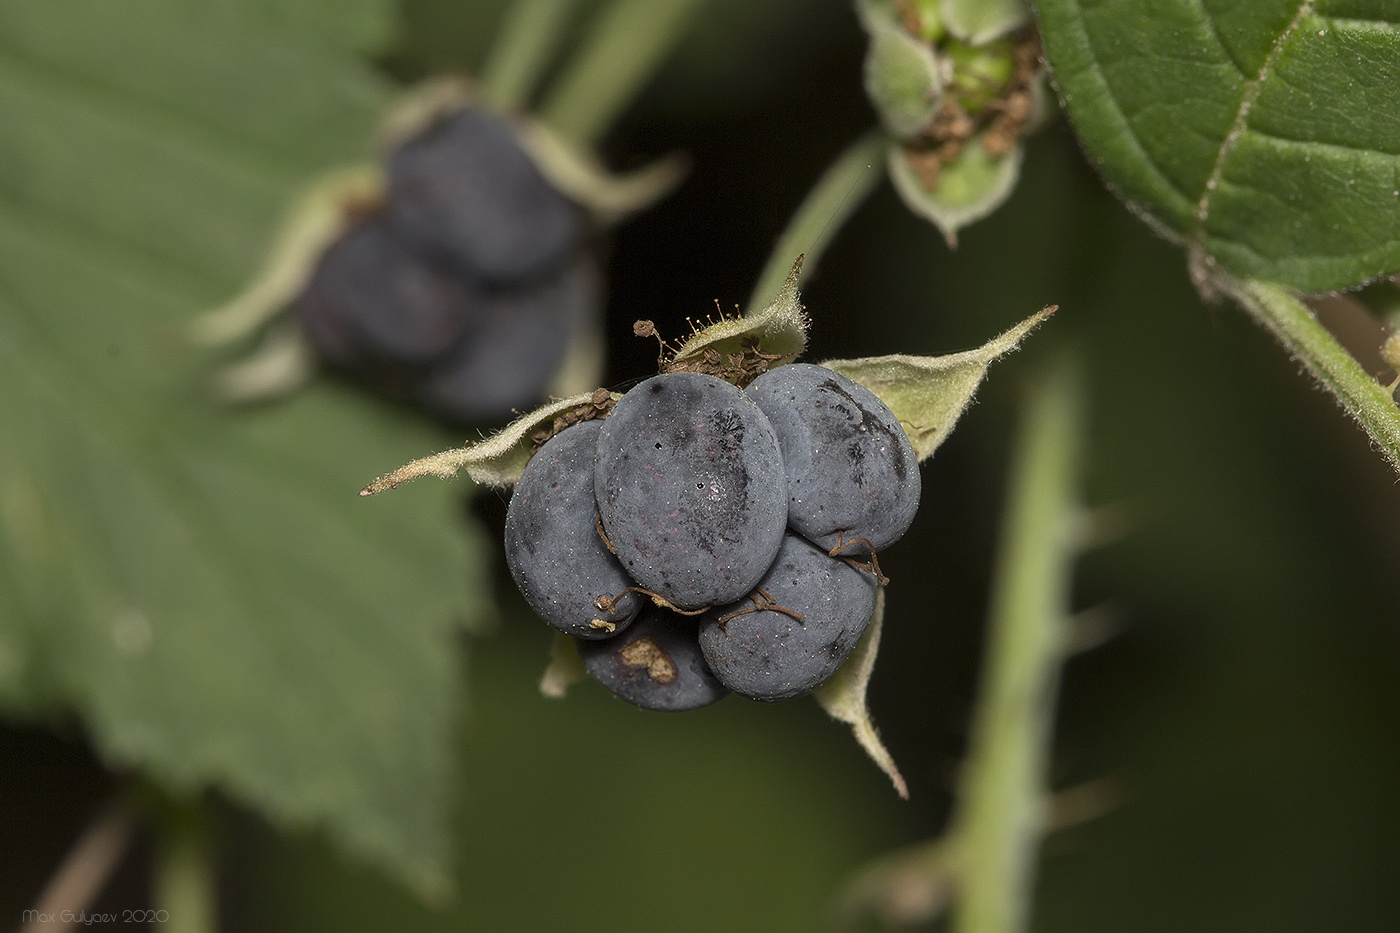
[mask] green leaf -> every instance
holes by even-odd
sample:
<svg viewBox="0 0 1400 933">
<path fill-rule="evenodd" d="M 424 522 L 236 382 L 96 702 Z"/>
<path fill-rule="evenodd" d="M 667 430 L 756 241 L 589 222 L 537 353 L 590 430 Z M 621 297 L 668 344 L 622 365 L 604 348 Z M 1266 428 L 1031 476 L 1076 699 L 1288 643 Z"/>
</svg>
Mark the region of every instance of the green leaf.
<svg viewBox="0 0 1400 933">
<path fill-rule="evenodd" d="M 1024 336 L 1057 310 L 1053 305 L 1037 313 L 977 349 L 938 357 L 919 357 L 896 355 L 849 360 L 830 360 L 819 364 L 843 374 L 874 392 L 902 422 L 920 461 L 927 459 L 947 437 L 974 394 L 991 363 L 1017 347 Z"/>
<path fill-rule="evenodd" d="M 1045 51 L 1070 118 L 1096 165 L 1119 194 L 1192 252 L 1193 268 L 1208 277 L 1216 268 L 1235 278 L 1273 280 L 1307 293 L 1348 287 L 1400 269 L 1400 12 L 1394 5 L 1356 0 L 1258 0 L 1246 4 L 1189 0 L 1107 0 L 1090 5 L 1071 0 L 1042 0 L 1039 6 Z"/>
<path fill-rule="evenodd" d="M 909 151 L 899 146 L 890 146 L 888 159 L 890 176 L 896 190 L 909 208 L 938 227 L 951 247 L 956 245 L 958 231 L 995 211 L 1010 195 L 1015 186 L 1022 159 L 1022 147 L 1018 146 L 1006 154 L 991 156 L 984 149 L 980 138 L 973 138 L 961 151 L 953 162 L 942 167 L 933 188 L 928 188 L 911 165 Z"/>
<path fill-rule="evenodd" d="M 78 712 L 97 751 L 114 767 L 138 769 L 177 794 L 212 785 L 282 825 L 321 826 L 338 842 L 430 893 L 443 887 L 453 755 L 451 722 L 458 671 L 454 629 L 481 611 L 479 546 L 464 534 L 449 489 L 429 486 L 387 504 L 355 497 L 364 473 L 441 441 L 439 433 L 346 386 L 317 382 L 284 404 L 233 412 L 205 398 L 208 363 L 175 340 L 194 312 L 232 294 L 259 261 L 291 194 L 329 166 L 367 158 L 373 125 L 391 90 L 352 54 L 388 15 L 388 4 L 318 2 L 217 4 L 160 0 L 123 3 L 29 0 L 0 7 L 0 390 L 0 696 L 8 713 L 58 705 Z"/>
</svg>

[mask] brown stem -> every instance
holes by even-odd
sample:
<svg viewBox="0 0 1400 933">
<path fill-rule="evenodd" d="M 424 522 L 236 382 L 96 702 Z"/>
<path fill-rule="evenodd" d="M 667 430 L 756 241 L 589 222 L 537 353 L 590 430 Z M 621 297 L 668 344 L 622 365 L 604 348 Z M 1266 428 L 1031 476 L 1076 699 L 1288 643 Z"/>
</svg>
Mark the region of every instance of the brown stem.
<svg viewBox="0 0 1400 933">
<path fill-rule="evenodd" d="M 34 911 L 25 913 L 26 922 L 20 929 L 21 933 L 56 933 L 74 928 L 79 918 L 101 892 L 129 849 L 136 822 L 135 816 L 128 804 L 116 804 L 108 808 L 87 827 L 52 876 L 41 893 Z"/>
<path fill-rule="evenodd" d="M 845 530 L 838 532 L 838 543 L 829 550 L 828 556 L 842 560 L 852 567 L 874 574 L 880 586 L 888 585 L 889 580 L 882 572 L 879 567 L 877 555 L 872 543 L 867 538 L 854 538 L 847 542 L 844 538 Z M 849 550 L 853 545 L 864 544 L 870 554 L 870 562 L 860 562 L 848 556 L 843 556 L 841 552 Z"/>
<path fill-rule="evenodd" d="M 794 619 L 800 624 L 804 624 L 804 616 L 797 612 L 777 604 L 770 594 L 761 588 L 756 588 L 748 597 L 755 604 L 751 607 L 743 608 L 730 613 L 718 620 L 721 630 L 727 632 L 726 625 L 728 621 L 740 615 L 766 610 L 782 613 Z"/>
<path fill-rule="evenodd" d="M 605 531 L 601 522 L 601 517 L 600 513 L 595 513 L 595 528 L 599 536 L 605 545 L 609 552 L 616 556 L 616 550 Z"/>
<path fill-rule="evenodd" d="M 696 616 L 708 611 L 711 607 L 705 606 L 695 610 L 685 610 L 676 606 L 664 597 L 643 587 L 634 585 L 627 588 L 615 597 L 601 596 L 594 600 L 595 606 L 604 612 L 611 614 L 617 613 L 616 603 L 630 593 L 636 592 L 646 595 L 659 607 L 687 616 Z"/>
</svg>

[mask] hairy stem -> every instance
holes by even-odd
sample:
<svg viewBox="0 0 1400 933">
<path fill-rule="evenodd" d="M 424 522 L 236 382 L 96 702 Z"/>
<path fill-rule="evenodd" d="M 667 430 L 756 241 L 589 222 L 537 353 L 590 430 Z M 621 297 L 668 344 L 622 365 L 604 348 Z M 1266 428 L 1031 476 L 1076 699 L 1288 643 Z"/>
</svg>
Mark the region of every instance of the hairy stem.
<svg viewBox="0 0 1400 933">
<path fill-rule="evenodd" d="M 616 0 L 601 14 L 583 45 L 578 49 L 539 112 L 543 121 L 557 132 L 579 144 L 595 144 L 650 77 L 679 35 L 702 0 Z"/>
<path fill-rule="evenodd" d="M 482 70 L 481 83 L 483 96 L 487 104 L 500 111 L 516 110 L 525 106 L 540 77 L 556 51 L 577 0 L 518 0 L 508 9 Z"/>
<path fill-rule="evenodd" d="M 161 808 L 161 823 L 154 866 L 153 899 L 155 907 L 166 912 L 168 918 L 162 926 L 166 933 L 214 933 L 217 927 L 216 859 L 210 815 L 204 806 L 197 804 L 172 805 Z"/>
<path fill-rule="evenodd" d="M 865 134 L 848 146 L 826 170 L 791 219 L 771 254 L 750 299 L 745 314 L 755 313 L 769 304 L 783 285 L 794 262 L 800 254 L 805 256 L 800 278 L 805 279 L 816 266 L 821 255 L 844 223 L 883 178 L 889 141 L 883 133 L 877 130 Z"/>
<path fill-rule="evenodd" d="M 1027 929 L 1036 855 L 1045 826 L 1046 764 L 1057 687 L 1065 648 L 1072 568 L 1076 550 L 1073 520 L 1078 510 L 1077 481 L 1082 429 L 1081 399 L 1076 366 L 1070 358 L 1063 356 L 1034 388 L 1017 441 L 995 575 L 985 660 L 972 729 L 971 747 L 950 835 L 955 841 L 959 883 L 950 927 L 956 933 L 1011 933 Z"/>
<path fill-rule="evenodd" d="M 1361 366 L 1288 288 L 1270 282 L 1248 281 L 1227 289 L 1235 298 L 1293 354 L 1360 424 L 1393 467 L 1400 471 L 1400 409 L 1390 391 L 1364 370 Z"/>
</svg>

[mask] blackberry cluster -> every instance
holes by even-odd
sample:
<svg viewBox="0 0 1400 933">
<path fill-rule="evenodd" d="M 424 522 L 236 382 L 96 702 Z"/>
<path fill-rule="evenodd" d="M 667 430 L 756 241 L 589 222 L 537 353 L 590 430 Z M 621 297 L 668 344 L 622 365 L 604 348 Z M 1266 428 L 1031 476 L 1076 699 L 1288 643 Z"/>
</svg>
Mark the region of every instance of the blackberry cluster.
<svg viewBox="0 0 1400 933">
<path fill-rule="evenodd" d="M 548 440 L 530 461 L 514 489 L 504 530 L 507 564 L 527 603 L 552 626 L 576 638 L 587 672 L 615 693 L 643 708 L 689 710 L 714 702 L 730 691 L 758 700 L 783 700 L 811 691 L 828 679 L 852 652 L 870 619 L 880 578 L 875 553 L 903 536 L 915 516 L 921 488 L 917 459 L 898 420 L 873 393 L 834 371 L 810 364 L 790 364 L 766 371 L 743 390 L 714 376 L 697 373 L 665 373 L 642 382 L 620 399 L 607 418 L 571 425 Z"/>
<path fill-rule="evenodd" d="M 495 422 L 542 399 L 573 338 L 596 318 L 601 301 L 601 274 L 586 247 L 588 221 L 585 210 L 555 189 L 541 174 L 506 122 L 477 109 L 453 112 L 401 146 L 388 159 L 386 197 L 325 252 L 297 304 L 300 324 L 326 362 L 392 395 L 409 400 L 455 423 Z"/>
</svg>

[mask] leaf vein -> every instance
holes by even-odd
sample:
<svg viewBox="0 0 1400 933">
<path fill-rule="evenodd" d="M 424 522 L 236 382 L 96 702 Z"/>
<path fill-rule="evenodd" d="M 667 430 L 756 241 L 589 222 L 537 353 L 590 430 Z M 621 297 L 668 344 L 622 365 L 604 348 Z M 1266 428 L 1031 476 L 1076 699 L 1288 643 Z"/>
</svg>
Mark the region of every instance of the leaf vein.
<svg viewBox="0 0 1400 933">
<path fill-rule="evenodd" d="M 1394 152 L 1388 150 L 1361 148 L 1339 143 L 1333 143 L 1315 139 L 1311 140 L 1296 139 L 1251 127 L 1246 130 L 1248 135 L 1272 142 L 1289 146 L 1333 150 L 1357 156 L 1373 156 L 1389 159 L 1400 159 L 1400 151 Z"/>
<path fill-rule="evenodd" d="M 1327 17 L 1327 21 L 1335 28 L 1343 30 L 1395 33 L 1400 33 L 1400 23 L 1377 19 L 1371 19 L 1348 17 Z"/>
<path fill-rule="evenodd" d="M 1199 11 L 1200 18 L 1208 25 L 1211 34 L 1219 47 L 1241 78 L 1248 79 L 1248 74 L 1244 66 L 1235 56 L 1229 45 L 1225 41 L 1209 11 L 1205 6 L 1204 0 L 1194 0 L 1195 4 Z"/>
<path fill-rule="evenodd" d="M 1298 31 L 1303 20 L 1312 10 L 1314 0 L 1302 0 L 1293 19 L 1274 41 L 1256 78 L 1247 83 L 1231 128 L 1222 142 L 1212 171 L 1207 180 L 1196 209 L 1197 231 L 1193 239 L 1199 244 L 1203 237 L 1210 210 L 1212 197 L 1220 182 L 1226 161 L 1247 128 L 1249 113 L 1273 67 L 1287 43 Z"/>
</svg>

